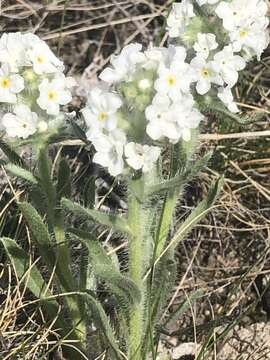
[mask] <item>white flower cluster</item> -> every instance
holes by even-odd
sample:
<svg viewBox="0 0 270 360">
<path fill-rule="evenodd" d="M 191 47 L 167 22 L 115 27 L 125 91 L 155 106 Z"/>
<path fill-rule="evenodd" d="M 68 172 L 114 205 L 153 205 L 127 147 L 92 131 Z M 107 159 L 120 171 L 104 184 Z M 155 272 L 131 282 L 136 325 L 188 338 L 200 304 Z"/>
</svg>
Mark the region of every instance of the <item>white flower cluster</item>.
<svg viewBox="0 0 270 360">
<path fill-rule="evenodd" d="M 0 122 L 0 127 L 4 129 L 9 137 L 17 137 L 25 139 L 39 131 L 46 131 L 49 125 L 49 121 L 61 117 L 60 109 L 60 105 L 67 105 L 71 100 L 71 94 L 70 89 L 75 83 L 73 79 L 65 76 L 63 73 L 64 68 L 63 64 L 52 52 L 46 43 L 37 36 L 33 34 L 22 34 L 18 32 L 16 33 L 4 33 L 0 39 L 0 105 L 2 112 Z"/>
<path fill-rule="evenodd" d="M 198 127 L 204 116 L 198 110 L 197 102 L 201 96 L 208 94 L 212 98 L 222 101 L 231 112 L 239 112 L 230 89 L 237 83 L 239 72 L 245 68 L 248 57 L 255 54 L 259 56 L 268 44 L 266 9 L 265 0 L 234 0 L 230 1 L 210 0 L 198 0 L 195 8 L 193 0 L 183 0 L 174 4 L 167 21 L 170 38 L 181 38 L 186 46 L 172 45 L 160 48 L 152 47 L 143 52 L 141 44 L 132 44 L 125 47 L 118 56 L 113 56 L 110 65 L 100 75 L 101 85 L 90 91 L 87 104 L 82 111 L 87 127 L 87 136 L 95 148 L 94 162 L 106 167 L 113 176 L 122 174 L 127 165 L 135 170 L 149 171 L 160 156 L 162 141 L 166 140 L 176 144 L 179 140 L 189 141 L 191 137 L 191 130 Z M 201 5 L 208 15 L 196 14 Z M 193 37 L 193 42 L 186 44 L 184 39 Z"/>
<path fill-rule="evenodd" d="M 186 51 L 184 47 L 171 46 L 167 48 L 158 48 L 152 47 L 143 52 L 140 44 L 132 44 L 125 47 L 119 55 L 112 58 L 111 65 L 100 74 L 102 85 L 91 90 L 88 99 L 87 105 L 82 111 L 88 129 L 87 136 L 92 142 L 97 152 L 94 156 L 94 162 L 106 167 L 113 176 L 121 174 L 127 164 L 132 169 L 148 172 L 159 158 L 161 151 L 160 142 L 165 139 L 173 143 L 177 142 L 182 138 L 186 141 L 190 140 L 191 135 L 190 130 L 198 127 L 200 122 L 203 117 L 196 107 L 190 88 L 192 82 L 196 81 L 195 73 L 191 65 L 186 62 Z"/>
<path fill-rule="evenodd" d="M 197 8 L 192 0 L 184 0 L 180 3 L 174 3 L 167 22 L 167 24 L 170 38 L 179 38 L 185 43 L 187 40 L 190 56 L 193 57 L 190 63 L 198 75 L 196 86 L 197 94 L 204 95 L 214 88 L 217 92 L 217 96 L 228 108 L 232 112 L 238 112 L 238 108 L 234 101 L 231 89 L 237 83 L 238 77 L 238 72 L 242 70 L 246 67 L 246 62 L 255 55 L 259 58 L 268 45 L 269 41 L 269 37 L 267 29 L 268 24 L 267 11 L 267 4 L 265 0 L 229 0 L 225 1 L 215 0 L 195 0 Z"/>
</svg>

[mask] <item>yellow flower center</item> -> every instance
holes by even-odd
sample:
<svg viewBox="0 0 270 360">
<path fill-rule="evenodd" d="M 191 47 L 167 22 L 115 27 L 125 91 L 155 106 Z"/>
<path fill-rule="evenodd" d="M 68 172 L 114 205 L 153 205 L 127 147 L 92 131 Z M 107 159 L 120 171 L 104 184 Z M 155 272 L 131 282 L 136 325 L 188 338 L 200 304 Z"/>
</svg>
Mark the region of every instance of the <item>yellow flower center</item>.
<svg viewBox="0 0 270 360">
<path fill-rule="evenodd" d="M 239 34 L 240 38 L 244 38 L 247 34 L 247 31 L 242 29 L 242 30 L 239 31 Z"/>
<path fill-rule="evenodd" d="M 57 96 L 55 92 L 53 91 L 49 91 L 48 94 L 48 99 L 51 101 L 55 100 Z"/>
<path fill-rule="evenodd" d="M 10 86 L 10 80 L 5 78 L 3 78 L 2 80 L 1 78 L 0 84 L 2 88 L 9 88 Z"/>
<path fill-rule="evenodd" d="M 169 75 L 167 78 L 167 84 L 171 87 L 173 87 L 176 83 L 176 77 L 172 75 Z"/>
<path fill-rule="evenodd" d="M 37 63 L 42 64 L 44 63 L 44 57 L 40 56 L 37 56 L 36 59 Z"/>
<path fill-rule="evenodd" d="M 105 112 L 100 112 L 98 116 L 98 120 L 102 122 L 107 120 L 108 116 L 109 115 Z"/>
<path fill-rule="evenodd" d="M 207 77 L 209 76 L 209 70 L 207 68 L 203 68 L 201 72 L 202 76 L 206 78 Z"/>
</svg>

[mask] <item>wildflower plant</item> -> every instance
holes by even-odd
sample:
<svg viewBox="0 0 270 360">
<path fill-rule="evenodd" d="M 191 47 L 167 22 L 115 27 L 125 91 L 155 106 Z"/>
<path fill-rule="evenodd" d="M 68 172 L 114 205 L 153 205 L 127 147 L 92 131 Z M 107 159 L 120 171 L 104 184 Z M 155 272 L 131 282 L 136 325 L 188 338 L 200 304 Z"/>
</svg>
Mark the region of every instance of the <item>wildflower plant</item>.
<svg viewBox="0 0 270 360">
<path fill-rule="evenodd" d="M 210 152 L 199 159 L 194 155 L 198 147 L 199 128 L 207 112 L 214 112 L 219 120 L 224 116 L 243 121 L 233 97 L 233 87 L 237 84 L 239 73 L 255 55 L 259 59 L 269 40 L 267 30 L 268 23 L 266 1 L 262 0 L 184 0 L 173 5 L 166 21 L 170 44 L 165 47 L 148 46 L 145 50 L 138 42 L 125 46 L 119 55 L 112 56 L 110 65 L 101 72 L 99 86 L 89 89 L 85 107 L 80 111 L 85 123 L 84 141 L 94 146 L 93 162 L 107 169 L 109 174 L 126 183 L 128 207 L 127 214 L 104 213 L 94 208 L 93 201 L 87 208 L 71 200 L 70 169 L 63 159 L 59 164 L 57 184 L 51 179 L 51 167 L 48 155 L 48 145 L 61 135 L 66 116 L 61 107 L 71 102 L 71 89 L 75 84 L 73 79 L 65 76 L 63 64 L 37 36 L 30 34 L 3 34 L 0 40 L 0 78 L 1 128 L 4 135 L 12 145 L 32 144 L 37 156 L 37 171 L 33 175 L 7 144 L 2 141 L 2 148 L 11 160 L 6 169 L 32 183 L 34 190 L 31 195 L 32 203 L 17 203 L 26 220 L 44 261 L 50 271 L 55 271 L 58 284 L 63 294 L 71 318 L 57 317 L 63 336 L 76 339 L 79 345 L 72 352 L 72 358 L 86 358 L 89 324 L 95 324 L 110 359 L 123 359 L 144 360 L 150 355 L 155 359 L 159 335 L 158 326 L 166 326 L 167 322 L 159 317 L 169 299 L 176 275 L 175 249 L 188 232 L 210 211 L 222 186 L 222 177 L 212 185 L 206 198 L 197 205 L 174 233 L 170 232 L 175 207 L 188 181 L 197 175 L 210 159 Z M 64 220 L 65 211 L 123 235 L 128 241 L 128 272 L 122 272 L 118 260 L 107 254 L 107 250 L 99 240 L 96 231 L 82 228 L 68 228 Z M 33 264 L 28 288 L 37 296 L 41 298 L 50 317 L 57 316 L 58 306 L 36 265 Z M 89 253 L 83 264 L 79 277 L 72 274 L 68 240 L 72 237 L 78 238 Z M 3 238 L 2 242 L 20 277 L 24 275 L 29 258 L 14 240 Z M 106 313 L 97 293 L 97 284 L 105 284 L 111 300 L 116 307 L 116 318 Z M 33 193 L 45 199 L 45 208 L 41 207 Z M 46 225 L 41 219 L 46 215 Z"/>
</svg>

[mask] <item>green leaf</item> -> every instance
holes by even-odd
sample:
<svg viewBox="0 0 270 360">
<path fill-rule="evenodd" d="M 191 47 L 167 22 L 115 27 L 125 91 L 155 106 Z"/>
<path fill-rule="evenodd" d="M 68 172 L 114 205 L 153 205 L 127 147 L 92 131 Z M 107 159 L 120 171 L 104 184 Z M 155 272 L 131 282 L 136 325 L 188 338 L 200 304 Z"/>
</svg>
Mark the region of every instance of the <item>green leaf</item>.
<svg viewBox="0 0 270 360">
<path fill-rule="evenodd" d="M 108 226 L 109 227 L 118 232 L 123 233 L 130 233 L 130 229 L 126 220 L 123 218 L 116 215 L 109 214 L 103 213 L 99 211 L 86 208 L 77 203 L 76 203 L 64 198 L 61 202 L 62 207 L 63 207 L 72 212 L 87 219 L 95 220 L 96 221 L 102 225 Z"/>
<path fill-rule="evenodd" d="M 228 110 L 221 101 L 211 99 L 211 101 L 210 102 L 208 97 L 206 101 L 205 102 L 205 98 L 199 96 L 197 100 L 199 100 L 198 102 L 200 110 L 201 111 L 209 112 L 214 114 L 215 115 L 219 118 L 224 119 L 224 116 L 231 120 L 235 121 L 240 124 L 250 124 L 258 121 L 262 119 L 266 114 L 265 112 L 252 111 L 243 114 L 233 113 Z"/>
<path fill-rule="evenodd" d="M 86 304 L 90 311 L 90 314 L 94 317 L 94 321 L 97 328 L 102 330 L 103 333 L 110 347 L 113 351 L 117 359 L 122 359 L 121 353 L 114 335 L 114 333 L 109 320 L 102 306 L 94 297 L 90 292 L 85 292 L 87 293 L 80 293 L 80 294 L 84 299 Z M 86 316 L 89 316 L 89 312 L 86 311 Z M 91 320 L 92 322 L 92 317 Z"/>
<path fill-rule="evenodd" d="M 224 177 L 222 176 L 210 189 L 206 198 L 200 202 L 187 218 L 182 224 L 171 241 L 168 247 L 172 246 L 174 249 L 178 244 L 195 225 L 210 211 L 218 196 L 223 186 L 224 182 Z"/>
<path fill-rule="evenodd" d="M 34 175 L 29 171 L 13 163 L 8 163 L 10 164 L 5 165 L 5 169 L 9 172 L 10 172 L 14 175 L 23 179 L 35 185 L 39 184 L 38 183 L 38 181 Z"/>
<path fill-rule="evenodd" d="M 58 278 L 61 289 L 65 292 L 73 291 L 76 290 L 75 284 L 68 263 L 67 265 L 65 259 L 61 260 L 61 248 L 61 244 L 57 244 L 60 248 L 56 248 L 57 252 L 55 250 L 53 246 L 55 245 L 51 240 L 48 230 L 42 219 L 34 207 L 26 202 L 18 203 L 19 209 L 20 209 L 28 224 L 31 232 L 40 252 L 50 271 L 54 271 L 53 270 L 55 266 L 55 271 Z M 82 328 L 84 323 L 81 320 L 81 315 L 78 306 L 77 302 L 76 297 L 72 296 L 66 298 L 67 305 L 71 314 L 72 320 L 75 324 L 79 323 Z"/>
<path fill-rule="evenodd" d="M 68 164 L 65 159 L 62 159 L 59 164 L 58 177 L 57 188 L 56 193 L 57 191 L 57 197 L 59 200 L 63 197 L 70 197 L 71 195 L 71 182 L 70 169 Z"/>
<path fill-rule="evenodd" d="M 201 289 L 193 291 L 189 296 L 188 294 L 188 299 L 186 300 L 178 306 L 177 307 L 172 314 L 170 314 L 166 320 L 163 325 L 163 327 L 169 326 L 175 324 L 181 317 L 195 302 L 196 301 L 204 296 L 205 292 Z"/>
<path fill-rule="evenodd" d="M 59 311 L 60 306 L 55 299 L 51 298 L 53 296 L 35 264 L 30 263 L 28 254 L 12 239 L 4 237 L 0 239 L 0 243 L 2 243 L 9 258 L 15 270 L 19 280 L 23 280 L 29 290 L 34 294 L 36 298 L 41 300 L 41 303 L 44 307 L 51 321 L 55 321 L 55 325 L 59 330 L 63 338 L 74 340 L 74 333 L 68 326 L 65 320 Z M 73 359 L 82 359 L 77 355 L 77 351 L 72 349 L 67 348 L 66 352 L 71 354 Z M 78 338 L 75 337 L 76 341 Z"/>
<path fill-rule="evenodd" d="M 38 298 L 43 299 L 52 296 L 51 292 L 47 289 L 47 285 L 39 271 L 35 265 L 29 263 L 29 255 L 13 240 L 9 238 L 1 238 L 0 240 L 2 243 L 10 260 L 12 263 L 19 279 L 21 279 L 24 275 L 24 281 L 31 292 Z M 56 316 L 58 311 L 59 305 L 55 300 L 49 300 L 45 302 L 48 312 L 52 319 Z"/>
<path fill-rule="evenodd" d="M 105 282 L 112 292 L 114 294 L 123 298 L 130 303 L 139 303 L 141 299 L 141 295 L 139 290 L 133 281 L 126 276 L 122 275 L 119 270 L 116 268 L 111 259 L 107 254 L 102 245 L 98 240 L 93 240 L 89 234 L 83 231 L 75 229 L 69 229 L 69 231 L 78 237 L 83 244 L 87 247 L 89 255 L 89 260 L 92 266 L 92 270 L 95 276 L 100 280 Z"/>
<path fill-rule="evenodd" d="M 26 166 L 22 158 L 13 150 L 11 146 L 10 146 L 5 142 L 1 139 L 0 140 L 0 148 L 8 158 L 11 163 L 16 164 L 22 167 L 26 167 Z"/>
<path fill-rule="evenodd" d="M 89 208 L 92 209 L 94 208 L 95 202 L 95 180 L 96 180 L 95 176 L 89 176 L 91 177 L 87 180 L 86 185 L 84 189 L 84 197 L 83 195 L 84 202 L 84 206 Z"/>
<path fill-rule="evenodd" d="M 162 257 L 156 266 L 154 270 L 154 277 L 151 292 L 152 296 L 151 297 L 151 312 L 152 322 L 156 323 L 159 319 L 164 308 L 167 304 L 171 296 L 173 288 L 175 284 L 177 270 L 176 263 L 171 257 L 171 254 L 167 254 Z"/>
<path fill-rule="evenodd" d="M 94 270 L 95 274 L 100 280 L 104 281 L 114 294 L 126 299 L 130 303 L 139 303 L 141 299 L 141 295 L 139 290 L 134 282 L 126 276 L 123 275 L 119 272 L 112 266 L 108 266 L 100 264 L 96 264 Z"/>
<path fill-rule="evenodd" d="M 54 223 L 54 214 L 56 202 L 56 193 L 55 188 L 53 182 L 51 178 L 51 162 L 48 156 L 48 150 L 46 145 L 45 147 L 41 147 L 37 149 L 38 153 L 38 169 L 41 187 L 46 197 L 47 212 L 47 216 L 48 220 L 51 230 L 52 230 Z"/>
<path fill-rule="evenodd" d="M 146 190 L 148 195 L 161 191 L 166 191 L 171 190 L 182 187 L 182 185 L 191 180 L 193 177 L 198 175 L 200 171 L 202 171 L 206 166 L 211 158 L 213 153 L 209 152 L 206 154 L 196 162 L 190 165 L 189 166 L 188 170 L 187 170 L 182 174 L 180 174 L 170 179 L 154 185 L 150 187 Z"/>
<path fill-rule="evenodd" d="M 84 142 L 86 143 L 88 142 L 87 138 L 85 134 L 85 131 L 78 125 L 77 121 L 72 121 L 71 119 L 70 123 L 73 129 L 73 134 L 74 132 L 75 137 L 80 139 Z"/>
<path fill-rule="evenodd" d="M 56 258 L 53 248 L 53 244 L 50 237 L 48 230 L 42 219 L 34 207 L 30 204 L 26 202 L 22 202 L 17 204 L 24 217 L 29 226 L 31 232 L 34 238 L 39 249 L 40 254 L 41 254 L 50 270 L 55 266 Z"/>
<path fill-rule="evenodd" d="M 56 249 L 57 251 L 56 244 L 52 242 L 47 227 L 44 223 L 42 219 L 36 210 L 33 206 L 26 202 L 18 203 L 19 208 L 21 211 L 29 226 L 31 232 L 38 247 L 39 251 L 47 265 L 51 271 L 57 264 L 56 271 L 58 278 L 59 276 L 60 283 L 62 287 L 65 291 L 74 291 L 74 287 L 73 280 L 71 274 L 67 268 L 61 262 L 61 258 L 57 262 Z M 61 247 L 61 243 L 57 245 Z"/>
</svg>

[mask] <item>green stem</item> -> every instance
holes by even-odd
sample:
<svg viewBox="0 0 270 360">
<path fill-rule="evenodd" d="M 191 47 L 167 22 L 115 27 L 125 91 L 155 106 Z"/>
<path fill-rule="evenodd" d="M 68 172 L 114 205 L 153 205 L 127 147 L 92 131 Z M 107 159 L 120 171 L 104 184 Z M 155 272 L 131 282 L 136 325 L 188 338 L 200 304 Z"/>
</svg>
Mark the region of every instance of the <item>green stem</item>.
<svg viewBox="0 0 270 360">
<path fill-rule="evenodd" d="M 50 160 L 48 156 L 48 148 L 47 144 L 39 146 L 37 149 L 38 163 L 38 169 L 41 185 L 42 188 L 46 196 L 46 202 L 47 218 L 50 231 L 52 231 L 54 226 L 55 207 L 56 203 L 56 193 L 55 188 L 52 181 L 50 172 L 51 166 Z"/>
<path fill-rule="evenodd" d="M 143 185 L 143 181 L 135 180 L 130 183 L 130 191 L 128 199 L 128 220 L 132 235 L 129 246 L 129 270 L 131 279 L 136 283 L 141 292 L 142 296 L 141 302 L 132 306 L 130 313 L 130 329 L 128 345 L 129 353 L 129 360 L 141 360 L 141 355 L 142 339 L 144 331 L 144 290 L 143 276 L 145 267 L 144 260 L 144 238 L 145 234 L 143 232 L 143 209 L 142 204 L 134 193 L 133 190 L 141 192 Z"/>
<path fill-rule="evenodd" d="M 170 228 L 174 211 L 178 198 L 180 190 L 178 189 L 176 190 L 169 191 L 165 198 L 163 205 L 162 211 L 161 213 L 159 226 L 157 231 L 156 240 L 155 259 L 156 259 L 161 255 L 166 243 Z"/>
</svg>

